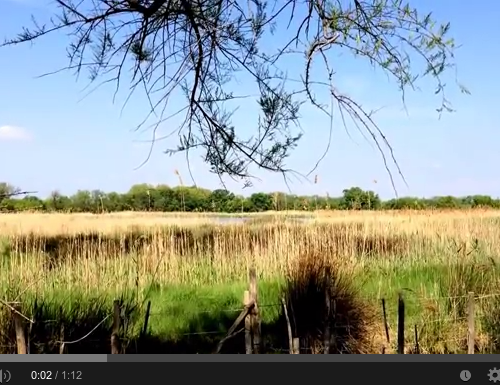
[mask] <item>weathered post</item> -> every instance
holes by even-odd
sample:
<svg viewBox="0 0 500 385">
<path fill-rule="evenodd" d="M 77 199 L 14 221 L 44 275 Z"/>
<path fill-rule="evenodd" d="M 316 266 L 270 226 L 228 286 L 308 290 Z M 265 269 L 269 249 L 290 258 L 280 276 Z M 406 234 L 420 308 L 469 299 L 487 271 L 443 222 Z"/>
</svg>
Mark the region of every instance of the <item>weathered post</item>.
<svg viewBox="0 0 500 385">
<path fill-rule="evenodd" d="M 254 302 L 254 306 L 251 310 L 251 320 L 252 330 L 253 346 L 253 350 L 254 354 L 259 354 L 261 350 L 261 322 L 258 305 L 258 293 L 257 276 L 255 268 L 251 267 L 249 272 L 250 284 L 249 286 L 250 300 Z"/>
<path fill-rule="evenodd" d="M 113 303 L 113 323 L 111 339 L 111 354 L 120 354 L 121 350 L 119 334 L 120 334 L 121 317 L 120 314 L 120 303 L 117 299 Z"/>
</svg>

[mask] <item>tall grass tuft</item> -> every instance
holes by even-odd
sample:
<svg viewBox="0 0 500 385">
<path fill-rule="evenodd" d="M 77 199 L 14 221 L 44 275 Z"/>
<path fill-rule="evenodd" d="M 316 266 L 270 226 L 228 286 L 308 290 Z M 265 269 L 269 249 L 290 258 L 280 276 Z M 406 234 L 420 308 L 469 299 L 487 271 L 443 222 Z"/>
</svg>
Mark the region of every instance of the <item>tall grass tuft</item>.
<svg viewBox="0 0 500 385">
<path fill-rule="evenodd" d="M 468 293 L 473 292 L 475 296 L 481 296 L 492 292 L 496 290 L 498 270 L 494 260 L 477 257 L 477 245 L 473 244 L 472 248 L 468 249 L 467 244 L 463 243 L 458 249 L 456 253 L 457 257 L 455 261 L 449 261 L 447 274 L 442 275 L 440 287 L 441 291 L 441 296 L 446 300 L 446 311 L 458 318 L 462 318 L 467 316 Z"/>
<path fill-rule="evenodd" d="M 308 253 L 301 256 L 288 274 L 284 288 L 284 295 L 287 306 L 291 314 L 291 325 L 296 335 L 304 341 L 307 349 L 313 352 L 324 349 L 325 329 L 329 328 L 331 334 L 330 347 L 330 353 L 367 353 L 370 349 L 370 334 L 373 323 L 373 314 L 369 305 L 361 300 L 359 289 L 355 286 L 353 280 L 354 276 L 346 269 L 342 268 L 341 260 L 337 260 L 312 253 Z"/>
</svg>

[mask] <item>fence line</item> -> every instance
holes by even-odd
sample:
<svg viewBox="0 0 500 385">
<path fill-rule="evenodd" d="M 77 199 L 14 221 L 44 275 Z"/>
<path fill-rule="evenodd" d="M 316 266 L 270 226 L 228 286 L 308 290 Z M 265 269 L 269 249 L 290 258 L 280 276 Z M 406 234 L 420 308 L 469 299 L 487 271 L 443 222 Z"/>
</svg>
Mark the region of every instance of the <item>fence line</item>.
<svg viewBox="0 0 500 385">
<path fill-rule="evenodd" d="M 82 341 L 88 337 L 95 331 L 97 330 L 99 326 L 101 326 L 109 317 L 110 319 L 110 314 L 103 319 L 89 332 L 82 337 L 76 340 L 70 341 L 54 341 L 57 343 L 64 345 L 68 345 L 77 343 Z"/>
<path fill-rule="evenodd" d="M 238 308 L 217 309 L 209 310 L 203 310 L 192 312 L 192 314 L 206 314 L 229 313 L 234 313 L 241 312 L 245 307 L 240 307 Z M 469 297 L 466 295 L 464 296 L 449 296 L 429 297 L 411 296 L 412 300 L 413 299 L 424 301 L 428 300 L 449 299 L 465 299 Z M 475 296 L 475 300 L 479 300 L 480 301 L 491 298 L 500 297 L 500 293 L 490 293 L 492 294 L 487 294 Z M 150 312 L 150 316 L 155 317 L 163 316 L 171 314 L 170 309 L 165 309 L 164 311 Z M 270 304 L 259 304 L 259 308 L 278 308 L 283 306 L 279 303 L 272 303 Z M 364 299 L 369 299 L 375 302 L 375 301 L 379 302 L 383 300 L 387 301 L 387 297 L 367 297 Z M 387 315 L 397 315 L 397 309 L 392 307 L 386 309 Z M 352 297 L 335 297 L 334 300 L 352 299 Z"/>
<path fill-rule="evenodd" d="M 382 302 L 383 312 L 383 319 L 386 330 L 386 344 L 391 345 L 389 329 L 396 330 L 397 336 L 398 354 L 404 354 L 408 349 L 409 336 L 404 334 L 414 328 L 415 350 L 420 353 L 419 334 L 427 326 L 443 322 L 462 322 L 467 321 L 467 335 L 448 338 L 439 335 L 439 341 L 461 343 L 466 339 L 469 354 L 475 354 L 476 333 L 475 322 L 491 316 L 476 311 L 474 304 L 480 301 L 493 298 L 500 297 L 500 293 L 485 293 L 477 295 L 471 292 L 466 295 L 454 296 L 435 296 L 427 297 L 415 295 L 414 291 L 402 290 L 399 295 L 398 306 L 385 298 L 370 297 L 371 301 Z M 226 341 L 245 331 L 245 349 L 248 354 L 258 354 L 262 352 L 261 321 L 260 310 L 264 308 L 283 307 L 286 313 L 286 302 L 262 304 L 258 302 L 258 291 L 255 270 L 251 268 L 249 290 L 245 291 L 242 307 L 237 308 L 202 310 L 192 314 L 213 314 L 225 312 L 239 312 L 240 314 L 228 332 L 219 330 L 169 334 L 173 336 L 219 335 L 225 337 L 221 339 L 216 352 L 219 352 Z M 405 302 L 404 293 L 409 293 L 410 300 L 468 299 L 465 316 L 455 317 L 429 317 L 430 319 L 418 319 L 417 324 L 405 325 Z M 113 325 L 111 337 L 112 342 L 111 349 L 114 354 L 122 354 L 121 340 L 129 340 L 123 336 L 123 310 L 119 302 L 115 300 L 113 304 L 113 310 L 96 324 L 89 332 L 75 340 L 67 341 L 62 337 L 52 342 L 61 344 L 61 354 L 65 346 L 82 342 L 101 341 L 88 338 L 109 319 L 113 317 Z M 23 314 L 19 303 L 8 302 L 0 299 L 0 303 L 10 310 L 15 325 L 17 350 L 19 355 L 29 353 L 30 339 L 26 340 L 26 330 L 25 323 L 29 322 L 31 326 L 36 323 L 48 324 L 57 322 L 57 320 L 34 320 Z M 298 354 L 295 343 L 302 336 L 293 336 L 290 325 L 288 325 L 289 342 L 290 348 L 286 349 L 269 347 L 270 351 L 280 351 Z M 171 314 L 168 310 L 150 313 L 151 302 L 149 302 L 141 338 L 148 333 L 147 328 L 149 317 L 165 316 Z M 390 328 L 388 320 L 388 314 L 392 317 L 397 315 L 396 328 Z M 332 323 L 333 328 L 348 328 L 353 325 Z M 330 302 L 350 298 L 348 297 L 335 297 Z M 324 340 L 325 352 L 328 352 L 329 342 Z M 299 351 L 307 352 L 309 348 L 302 346 Z M 324 335 L 330 335 L 330 330 L 325 328 Z M 238 328 L 244 321 L 244 327 Z M 330 326 L 330 320 L 325 323 Z M 286 322 L 290 324 L 288 317 Z"/>
</svg>

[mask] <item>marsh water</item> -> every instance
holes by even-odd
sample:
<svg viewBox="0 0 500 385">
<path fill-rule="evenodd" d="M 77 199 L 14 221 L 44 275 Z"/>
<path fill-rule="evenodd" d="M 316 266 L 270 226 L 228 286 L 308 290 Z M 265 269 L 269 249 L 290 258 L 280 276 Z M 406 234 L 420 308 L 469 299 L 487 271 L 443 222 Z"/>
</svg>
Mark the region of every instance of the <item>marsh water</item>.
<svg viewBox="0 0 500 385">
<path fill-rule="evenodd" d="M 227 225 L 236 224 L 241 224 L 249 222 L 269 222 L 273 221 L 273 218 L 269 218 L 265 216 L 243 216 L 219 216 L 213 217 L 214 222 L 218 224 L 229 224 Z M 290 216 L 282 217 L 285 221 L 305 223 L 309 222 L 314 221 L 314 216 L 310 215 L 292 215 Z"/>
</svg>

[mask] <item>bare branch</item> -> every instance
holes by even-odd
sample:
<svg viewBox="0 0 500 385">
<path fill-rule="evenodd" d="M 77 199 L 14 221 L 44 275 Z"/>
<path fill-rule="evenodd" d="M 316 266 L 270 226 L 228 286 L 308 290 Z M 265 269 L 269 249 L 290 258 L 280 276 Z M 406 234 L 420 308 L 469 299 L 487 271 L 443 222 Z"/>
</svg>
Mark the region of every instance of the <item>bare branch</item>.
<svg viewBox="0 0 500 385">
<path fill-rule="evenodd" d="M 339 113 L 346 129 L 346 117 L 375 144 L 392 179 L 389 162 L 393 163 L 402 177 L 391 146 L 371 114 L 358 103 L 338 90 L 333 79 L 334 67 L 330 52 L 346 51 L 382 70 L 397 84 L 404 102 L 406 89 L 414 89 L 418 79 L 425 76 L 433 78 L 443 101 L 438 112 L 452 110 L 444 94 L 443 72 L 453 66 L 454 41 L 448 38 L 449 24 L 437 26 L 430 15 L 420 15 L 417 9 L 399 0 L 356 0 L 327 2 L 323 0 L 248 0 L 247 5 L 233 0 L 99 0 L 87 1 L 56 0 L 57 10 L 49 25 L 41 25 L 34 19 L 32 28 L 24 27 L 18 36 L 5 41 L 4 45 L 13 45 L 37 40 L 50 33 L 65 32 L 69 38 L 67 70 L 75 71 L 78 77 L 84 69 L 89 73 L 91 85 L 99 79 L 99 85 L 115 82 L 117 92 L 122 84 L 130 84 L 129 97 L 139 89 L 145 93 L 150 109 L 144 122 L 154 115 L 153 138 L 157 140 L 156 130 L 172 117 L 183 114 L 182 123 L 173 131 L 179 135 L 179 147 L 165 151 L 172 154 L 198 149 L 204 151 L 204 159 L 214 173 L 242 179 L 248 184 L 252 176 L 251 167 L 255 166 L 271 172 L 280 172 L 285 176 L 292 171 L 285 166 L 286 159 L 298 144 L 304 132 L 299 123 L 301 105 L 308 104 L 314 106 L 331 120 L 326 148 L 315 168 L 329 149 L 333 126 L 333 114 Z M 252 77 L 259 95 L 256 99 L 260 112 L 251 135 L 242 135 L 241 128 L 233 124 L 234 111 L 229 110 L 229 103 L 241 97 L 230 91 L 233 84 L 242 74 Z M 283 71 L 285 60 L 296 60 L 299 52 L 305 54 L 304 73 L 291 75 Z M 186 99 L 186 105 L 178 111 L 168 111 L 170 97 L 180 90 Z M 280 36 L 289 36 L 285 43 L 273 45 L 275 28 L 281 30 Z M 315 96 L 320 87 L 326 89 L 330 95 L 326 103 Z M 312 70 L 319 58 L 325 68 Z"/>
</svg>

